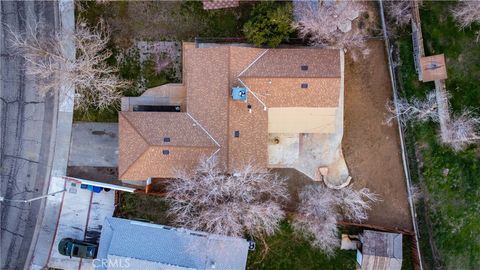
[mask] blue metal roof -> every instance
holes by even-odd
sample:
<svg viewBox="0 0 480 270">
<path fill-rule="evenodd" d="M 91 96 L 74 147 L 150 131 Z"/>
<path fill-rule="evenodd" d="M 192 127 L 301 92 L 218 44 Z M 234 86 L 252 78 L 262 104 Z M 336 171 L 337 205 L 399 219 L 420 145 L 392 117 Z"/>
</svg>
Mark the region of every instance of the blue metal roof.
<svg viewBox="0 0 480 270">
<path fill-rule="evenodd" d="M 195 269 L 245 269 L 248 252 L 248 243 L 245 239 L 209 234 L 202 232 L 198 232 L 141 222 L 109 217 L 106 218 L 102 229 L 97 259 L 106 259 L 110 256 L 116 256 L 158 263 L 182 268 Z M 103 266 L 98 264 L 97 269 L 108 269 Z"/>
</svg>

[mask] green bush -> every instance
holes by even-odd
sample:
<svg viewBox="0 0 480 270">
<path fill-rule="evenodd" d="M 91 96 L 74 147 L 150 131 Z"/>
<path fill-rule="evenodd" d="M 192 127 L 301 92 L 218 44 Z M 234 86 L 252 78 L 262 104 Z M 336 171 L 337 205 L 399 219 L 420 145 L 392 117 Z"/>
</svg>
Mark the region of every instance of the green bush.
<svg viewBox="0 0 480 270">
<path fill-rule="evenodd" d="M 248 41 L 251 42 L 257 46 L 266 45 L 272 47 L 276 47 L 282 42 L 288 40 L 289 36 L 293 31 L 291 26 L 292 18 L 292 7 L 291 3 L 265 1 L 267 2 L 260 2 L 255 5 L 251 13 L 251 19 L 244 24 L 243 31 Z"/>
</svg>

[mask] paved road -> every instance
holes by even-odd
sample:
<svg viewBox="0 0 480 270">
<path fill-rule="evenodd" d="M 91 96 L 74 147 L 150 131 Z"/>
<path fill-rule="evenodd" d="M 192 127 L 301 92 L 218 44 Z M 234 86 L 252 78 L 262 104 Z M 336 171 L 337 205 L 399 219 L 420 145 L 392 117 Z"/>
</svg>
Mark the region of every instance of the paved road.
<svg viewBox="0 0 480 270">
<path fill-rule="evenodd" d="M 58 11 L 57 3 L 44 1 L 40 2 L 26 1 L 22 2 L 6 1 L 0 1 L 0 54 L 1 71 L 0 96 L 0 162 L 1 166 L 0 175 L 0 195 L 8 199 L 29 199 L 43 194 L 45 181 L 49 176 L 50 172 L 48 164 L 49 156 L 51 152 L 50 139 L 56 99 L 51 96 L 41 97 L 36 95 L 34 86 L 35 82 L 24 72 L 26 67 L 22 58 L 14 55 L 7 43 L 8 34 L 2 24 L 7 24 L 15 31 L 25 32 L 26 24 L 38 18 L 44 22 L 45 28 L 39 30 L 39 35 L 54 34 Z M 0 210 L 1 222 L 1 250 L 0 265 L 1 269 L 23 269 L 32 239 L 40 205 L 40 200 L 31 204 L 6 202 L 1 203 Z"/>
</svg>

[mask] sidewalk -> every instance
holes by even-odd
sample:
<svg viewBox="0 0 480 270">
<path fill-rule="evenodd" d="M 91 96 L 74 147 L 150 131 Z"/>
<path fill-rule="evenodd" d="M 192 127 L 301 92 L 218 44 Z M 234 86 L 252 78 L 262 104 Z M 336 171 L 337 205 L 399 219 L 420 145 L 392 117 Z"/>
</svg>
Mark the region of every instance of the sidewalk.
<svg viewBox="0 0 480 270">
<path fill-rule="evenodd" d="M 73 115 L 73 101 L 74 89 L 61 89 L 61 93 L 58 97 L 58 112 L 56 112 L 55 120 L 52 126 L 52 136 L 51 140 L 53 147 L 53 157 L 49 184 L 44 191 L 44 194 L 61 190 L 65 188 L 66 184 L 64 180 L 59 177 L 66 175 L 67 162 L 69 153 Z M 43 269 L 47 264 L 50 251 L 49 247 L 52 246 L 54 233 L 55 234 L 63 199 L 66 193 L 61 193 L 54 196 L 49 196 L 43 203 L 39 211 L 39 217 L 35 229 L 32 242 L 27 259 L 27 266 L 29 263 L 31 269 Z M 71 0 L 59 0 L 59 12 L 61 31 L 65 33 L 73 32 L 75 27 L 74 12 L 74 2 Z M 71 48 L 71 52 L 70 57 L 75 57 L 75 52 L 73 40 L 65 40 L 66 46 Z"/>
</svg>

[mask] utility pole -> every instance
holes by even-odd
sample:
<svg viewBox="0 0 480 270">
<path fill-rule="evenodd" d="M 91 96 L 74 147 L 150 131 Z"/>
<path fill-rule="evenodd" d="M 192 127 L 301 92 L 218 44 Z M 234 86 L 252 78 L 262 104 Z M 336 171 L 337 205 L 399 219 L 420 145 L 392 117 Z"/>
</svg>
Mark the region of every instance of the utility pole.
<svg viewBox="0 0 480 270">
<path fill-rule="evenodd" d="M 37 197 L 32 198 L 27 200 L 6 199 L 2 196 L 0 196 L 0 202 L 5 202 L 3 201 L 10 202 L 26 203 L 30 203 L 33 201 L 39 200 L 45 198 L 49 196 L 54 196 L 55 194 L 62 193 L 66 191 L 66 189 L 65 189 L 58 191 L 47 194 Z"/>
</svg>

